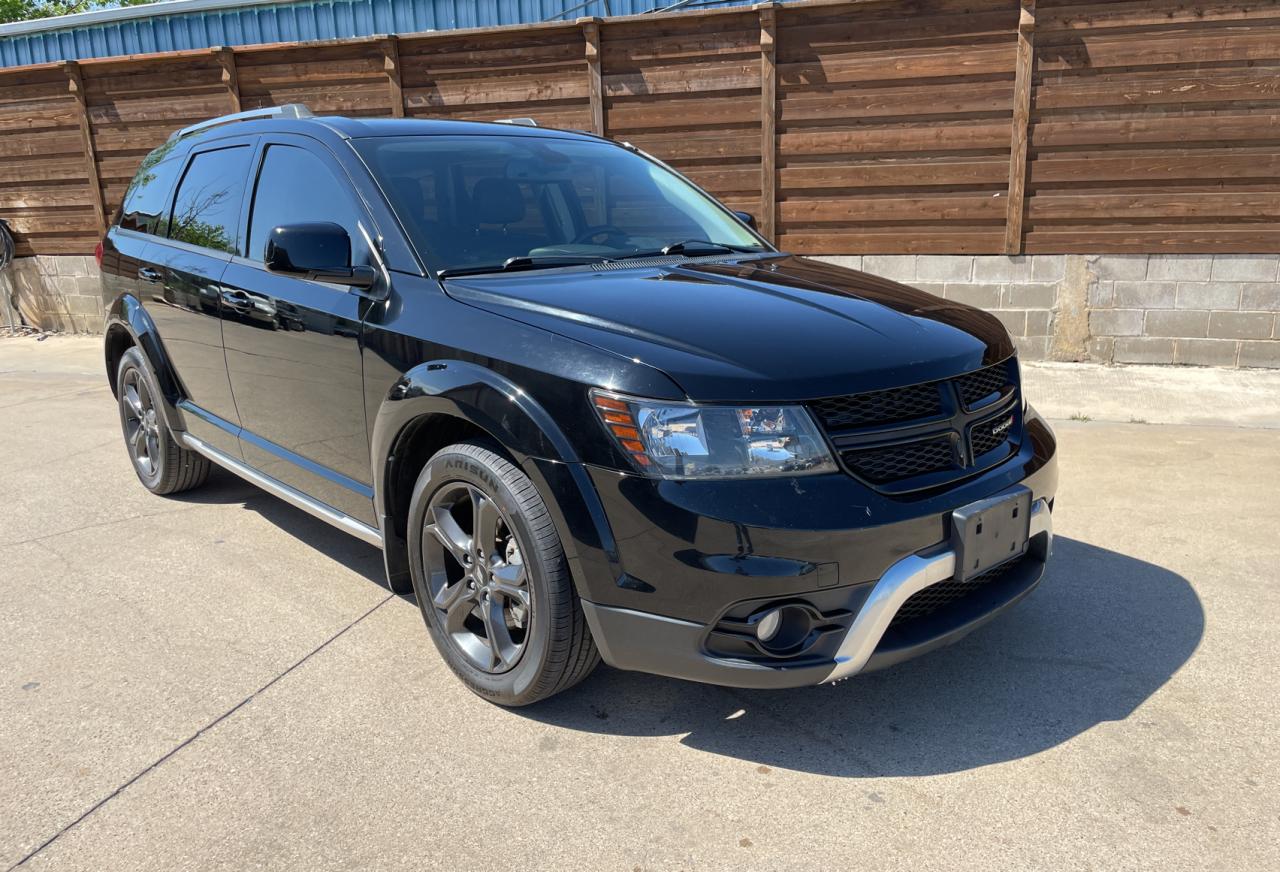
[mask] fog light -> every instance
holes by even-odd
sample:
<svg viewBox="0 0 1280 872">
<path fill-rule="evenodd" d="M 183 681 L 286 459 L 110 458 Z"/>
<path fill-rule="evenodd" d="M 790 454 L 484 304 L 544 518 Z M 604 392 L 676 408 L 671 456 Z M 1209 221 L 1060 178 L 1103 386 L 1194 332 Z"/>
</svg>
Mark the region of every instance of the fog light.
<svg viewBox="0 0 1280 872">
<path fill-rule="evenodd" d="M 772 655 L 788 656 L 801 650 L 809 639 L 813 624 L 814 617 L 806 607 L 796 604 L 787 604 L 762 612 L 755 623 L 755 633 L 759 647 L 764 651 Z"/>
<path fill-rule="evenodd" d="M 762 642 L 768 642 L 776 636 L 782 624 L 782 609 L 773 609 L 761 617 L 757 623 L 756 628 L 756 634 L 758 639 Z"/>
</svg>

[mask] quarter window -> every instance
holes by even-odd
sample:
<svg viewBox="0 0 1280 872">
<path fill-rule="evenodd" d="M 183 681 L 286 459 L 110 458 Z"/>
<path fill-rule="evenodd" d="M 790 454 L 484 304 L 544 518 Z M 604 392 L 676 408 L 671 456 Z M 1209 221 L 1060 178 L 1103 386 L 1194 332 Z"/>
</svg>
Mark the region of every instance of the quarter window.
<svg viewBox="0 0 1280 872">
<path fill-rule="evenodd" d="M 245 145 L 198 153 L 192 160 L 179 186 L 174 205 L 169 234 L 172 239 L 207 248 L 237 254 L 237 231 L 246 177 L 252 150 Z"/>
<path fill-rule="evenodd" d="M 306 149 L 284 145 L 272 145 L 267 148 L 258 177 L 250 221 L 248 256 L 255 260 L 263 259 L 268 235 L 277 226 L 299 223 L 332 222 L 344 227 L 351 238 L 353 263 L 359 263 L 366 259 L 363 238 L 357 231 L 355 210 L 345 184 L 340 182 L 322 159 Z"/>
<path fill-rule="evenodd" d="M 161 147 L 150 154 L 143 162 L 136 173 L 123 205 L 119 224 L 121 228 L 153 235 L 163 235 L 168 218 L 168 207 L 176 178 L 183 162 L 176 158 L 165 158 L 172 152 L 172 147 Z"/>
</svg>

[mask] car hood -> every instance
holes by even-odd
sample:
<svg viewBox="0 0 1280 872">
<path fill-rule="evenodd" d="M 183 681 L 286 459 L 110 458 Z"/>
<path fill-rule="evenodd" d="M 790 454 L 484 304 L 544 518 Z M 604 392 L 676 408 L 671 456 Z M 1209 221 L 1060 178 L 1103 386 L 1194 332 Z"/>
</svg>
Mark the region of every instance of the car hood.
<svg viewBox="0 0 1280 872">
<path fill-rule="evenodd" d="M 692 399 L 702 401 L 794 401 L 914 384 L 970 371 L 1008 357 L 1014 350 L 1009 334 L 993 315 L 891 281 L 818 261 L 786 255 L 655 265 L 485 275 L 445 280 L 447 292 L 462 302 L 578 340 L 657 368 L 673 379 Z"/>
</svg>

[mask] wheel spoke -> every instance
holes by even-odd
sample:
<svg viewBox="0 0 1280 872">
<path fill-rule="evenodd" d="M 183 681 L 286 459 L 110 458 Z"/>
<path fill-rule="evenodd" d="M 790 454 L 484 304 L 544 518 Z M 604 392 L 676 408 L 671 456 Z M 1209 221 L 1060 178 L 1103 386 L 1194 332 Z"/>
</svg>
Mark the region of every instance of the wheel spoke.
<svg viewBox="0 0 1280 872">
<path fill-rule="evenodd" d="M 495 502 L 477 488 L 469 488 L 473 509 L 473 532 L 475 540 L 475 547 L 486 555 L 490 555 L 496 547 L 497 533 L 501 516 Z"/>
<path fill-rule="evenodd" d="M 453 609 L 460 600 L 469 598 L 472 591 L 468 586 L 466 578 L 451 584 L 444 584 L 432 595 L 433 602 L 436 607 L 447 612 Z"/>
<path fill-rule="evenodd" d="M 146 428 L 140 420 L 129 435 L 129 440 L 135 456 L 141 459 L 145 455 L 146 441 Z"/>
<path fill-rule="evenodd" d="M 159 456 L 158 437 L 149 433 L 146 439 L 147 458 L 150 463 L 154 464 Z"/>
<path fill-rule="evenodd" d="M 509 666 L 511 662 L 518 653 L 519 649 L 512 639 L 506 625 L 501 604 L 496 600 L 480 603 L 480 615 L 485 631 L 492 662 L 490 668 Z"/>
<path fill-rule="evenodd" d="M 456 583 L 455 587 L 460 588 L 460 593 L 453 598 L 446 611 L 445 626 L 448 633 L 455 634 L 465 631 L 464 623 L 476 607 L 475 592 L 467 587 L 465 581 Z"/>
<path fill-rule="evenodd" d="M 492 573 L 494 584 L 494 590 L 509 601 L 527 607 L 530 600 L 524 566 L 517 564 L 507 564 L 495 569 Z"/>
<path fill-rule="evenodd" d="M 144 379 L 140 378 L 137 381 L 137 391 L 142 410 L 144 411 L 151 408 L 153 404 L 148 387 Z"/>
<path fill-rule="evenodd" d="M 138 392 L 136 385 L 132 383 L 126 383 L 125 390 L 125 398 L 128 408 L 128 412 L 136 419 L 141 421 L 145 413 L 141 398 Z"/>
<path fill-rule="evenodd" d="M 472 540 L 460 527 L 449 511 L 442 507 L 436 506 L 431 509 L 432 523 L 428 524 L 427 529 L 445 548 L 457 562 L 461 566 L 465 566 L 467 557 L 472 551 Z"/>
</svg>

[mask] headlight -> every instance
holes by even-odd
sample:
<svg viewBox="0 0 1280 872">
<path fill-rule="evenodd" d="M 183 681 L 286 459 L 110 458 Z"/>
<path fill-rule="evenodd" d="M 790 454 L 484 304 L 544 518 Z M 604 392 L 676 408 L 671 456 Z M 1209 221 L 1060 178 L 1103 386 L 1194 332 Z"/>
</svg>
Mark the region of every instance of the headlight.
<svg viewBox="0 0 1280 872">
<path fill-rule="evenodd" d="M 606 429 L 640 472 L 653 477 L 674 479 L 743 478 L 758 476 L 789 476 L 834 472 L 837 467 L 811 417 L 801 406 L 728 407 L 649 401 L 596 390 L 591 391 L 593 405 Z"/>
</svg>

